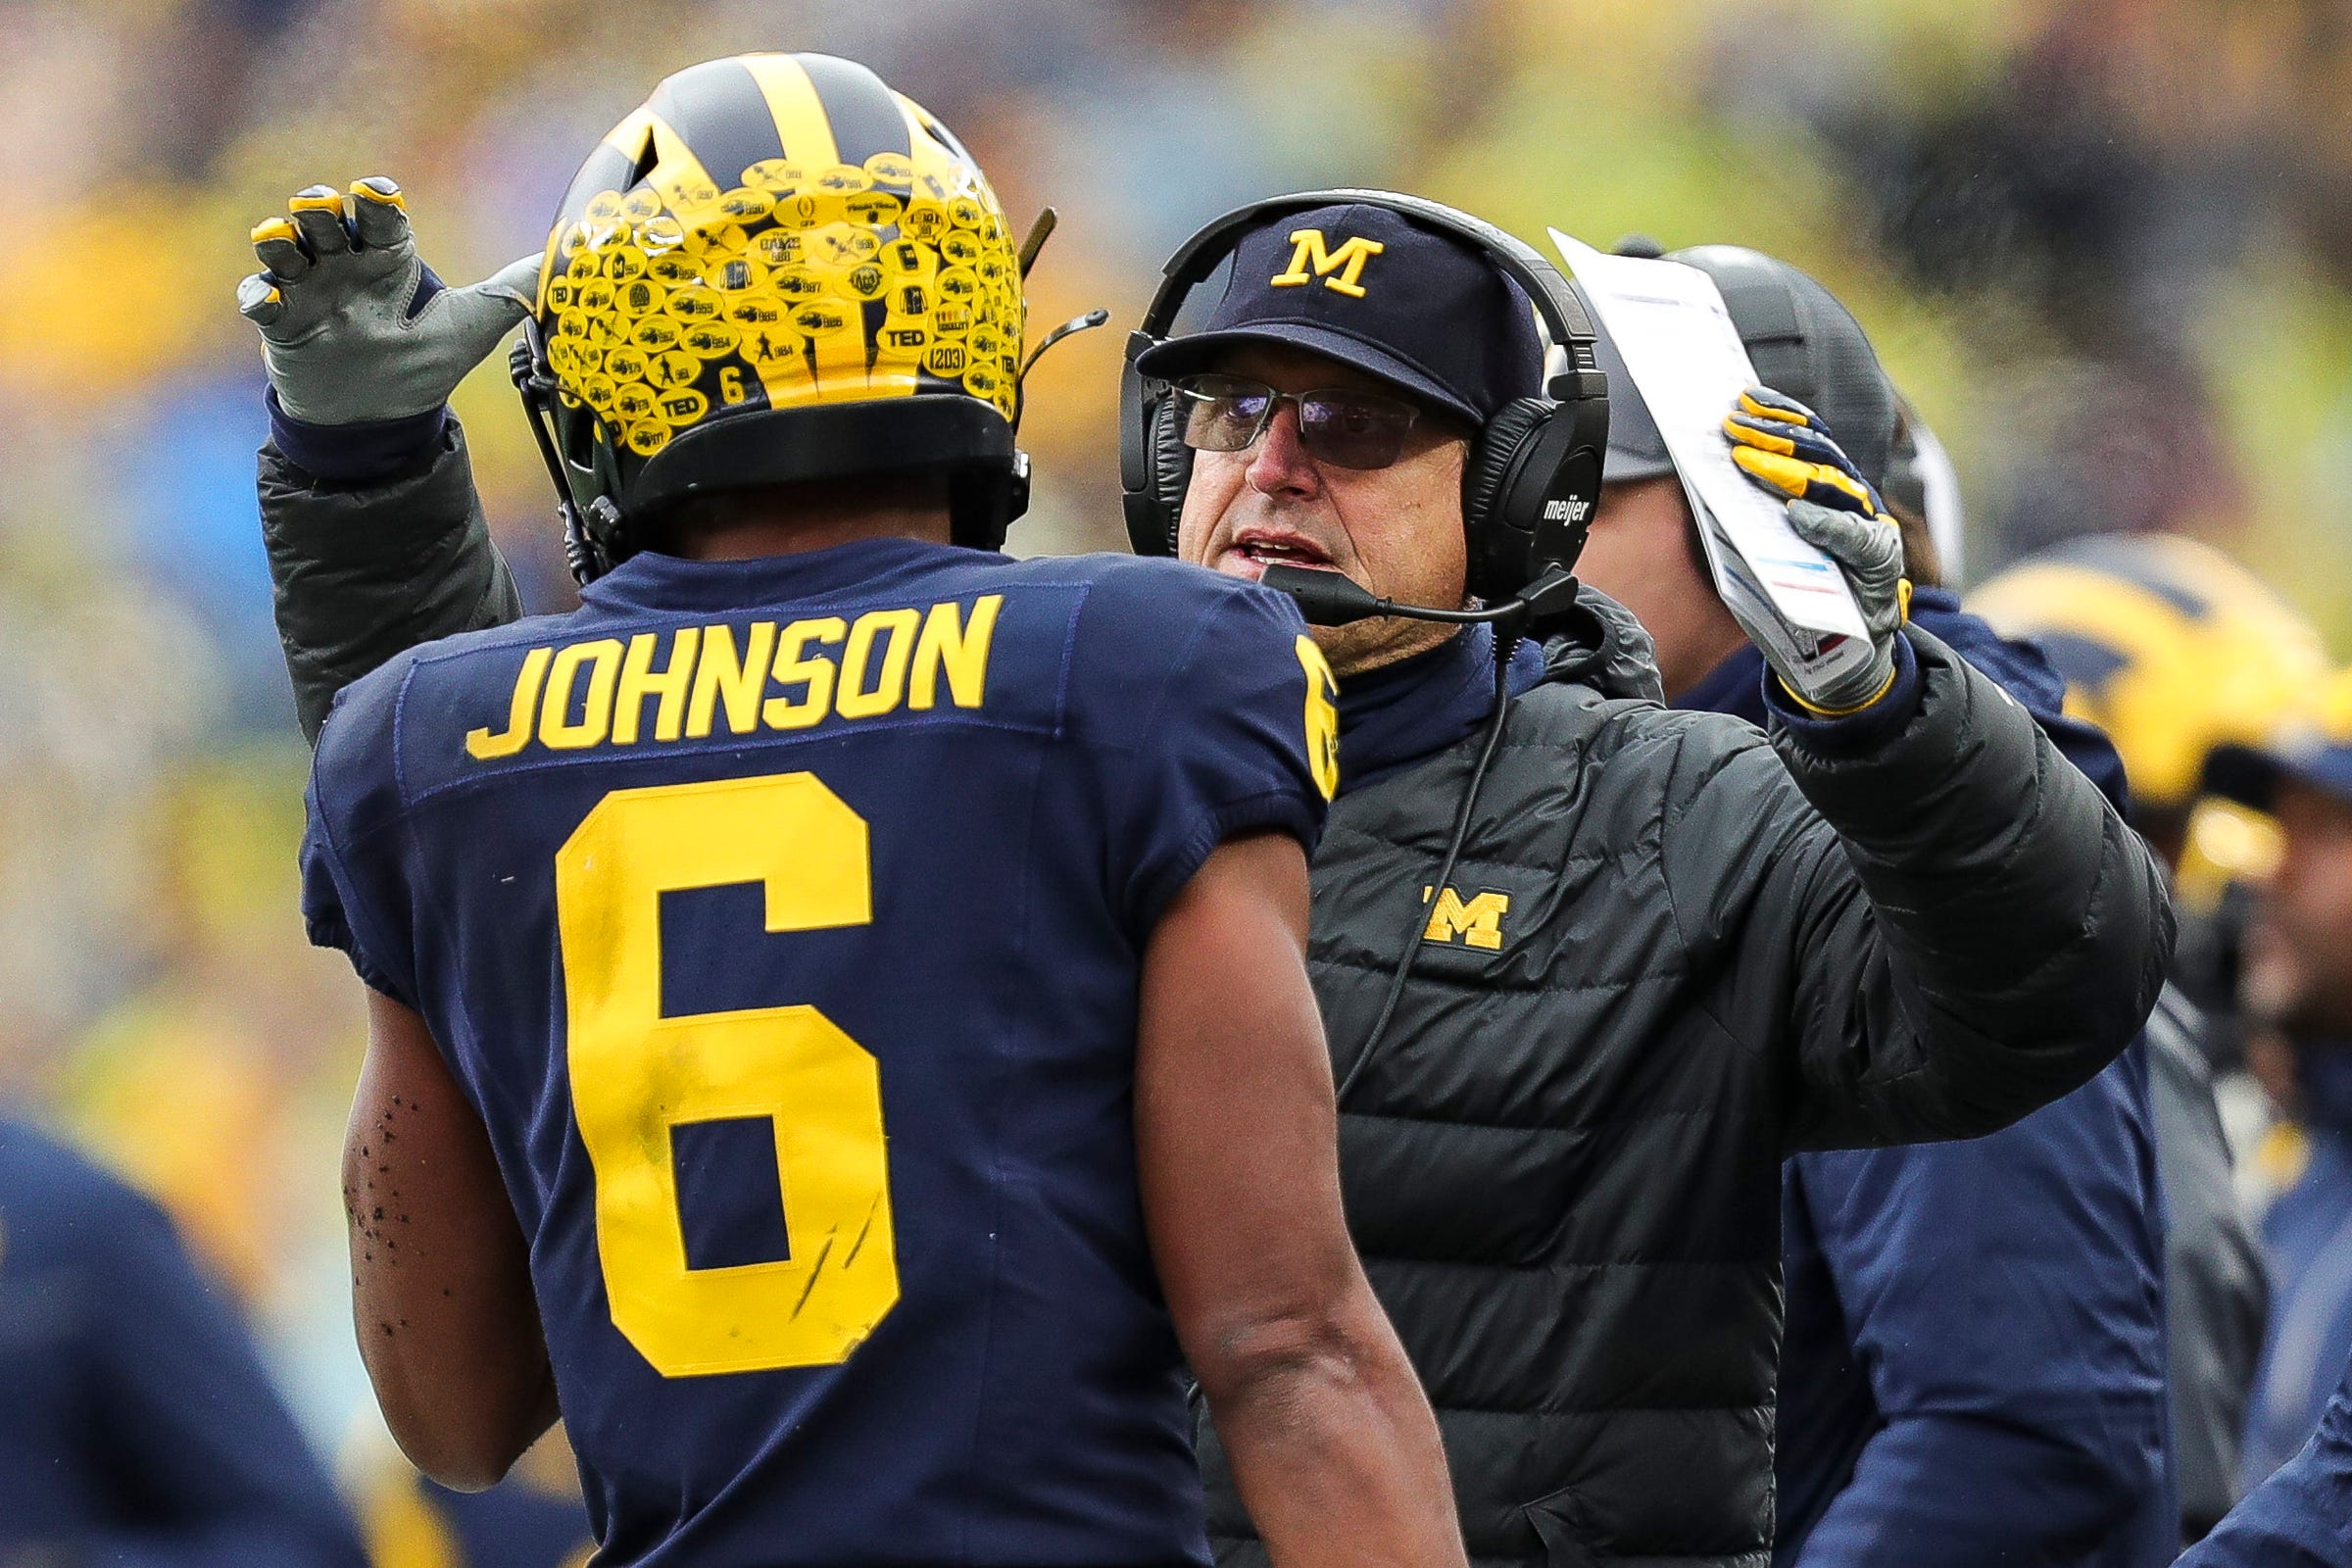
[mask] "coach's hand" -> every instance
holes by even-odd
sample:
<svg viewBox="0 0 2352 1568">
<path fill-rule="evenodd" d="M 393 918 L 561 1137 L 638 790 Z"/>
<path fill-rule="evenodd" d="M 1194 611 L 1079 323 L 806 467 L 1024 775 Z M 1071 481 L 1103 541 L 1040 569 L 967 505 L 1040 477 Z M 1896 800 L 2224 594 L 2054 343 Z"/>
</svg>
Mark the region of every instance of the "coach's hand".
<svg viewBox="0 0 2352 1568">
<path fill-rule="evenodd" d="M 1868 664 L 1821 686 L 1772 661 L 1784 688 L 1809 710 L 1831 715 L 1854 712 L 1882 697 L 1894 683 L 1894 639 L 1907 615 L 1912 585 L 1905 575 L 1900 532 L 1876 492 L 1811 411 L 1779 393 L 1758 386 L 1743 393 L 1724 424 L 1735 462 L 1753 482 L 1786 499 L 1791 530 L 1838 564 L 1872 638 L 1874 657 Z"/>
<path fill-rule="evenodd" d="M 286 216 L 270 218 L 251 231 L 263 270 L 238 286 L 239 310 L 261 329 L 270 382 L 285 415 L 307 423 L 332 426 L 419 416 L 443 405 L 457 385 L 528 312 L 536 292 L 540 256 L 520 258 L 485 281 L 466 287 L 447 287 L 417 256 L 401 190 L 388 178 L 373 176 L 354 182 L 347 198 L 325 185 L 310 186 L 290 199 Z"/>
</svg>

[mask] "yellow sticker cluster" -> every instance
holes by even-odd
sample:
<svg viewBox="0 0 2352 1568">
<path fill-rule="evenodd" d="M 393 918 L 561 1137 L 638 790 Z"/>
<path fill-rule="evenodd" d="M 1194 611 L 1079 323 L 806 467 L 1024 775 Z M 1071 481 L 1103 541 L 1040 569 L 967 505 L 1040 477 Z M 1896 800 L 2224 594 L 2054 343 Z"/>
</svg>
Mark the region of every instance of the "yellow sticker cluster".
<svg viewBox="0 0 2352 1568">
<path fill-rule="evenodd" d="M 810 171 L 779 158 L 751 166 L 741 186 L 721 192 L 704 180 L 649 184 L 597 194 L 553 250 L 541 310 L 551 363 L 566 400 L 594 409 L 628 451 L 648 458 L 714 410 L 754 401 L 776 407 L 958 387 L 1012 417 L 1024 320 L 1016 255 L 996 200 L 967 165 L 948 164 L 945 175 L 920 170 L 906 155 L 882 153 L 864 162 Z"/>
</svg>

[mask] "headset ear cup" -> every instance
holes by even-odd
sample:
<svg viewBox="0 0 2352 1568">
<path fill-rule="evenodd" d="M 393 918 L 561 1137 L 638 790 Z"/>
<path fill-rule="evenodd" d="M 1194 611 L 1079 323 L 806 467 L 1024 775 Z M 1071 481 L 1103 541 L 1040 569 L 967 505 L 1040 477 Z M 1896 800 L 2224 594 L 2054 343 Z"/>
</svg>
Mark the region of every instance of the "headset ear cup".
<svg viewBox="0 0 2352 1568">
<path fill-rule="evenodd" d="M 1502 489 L 1526 439 L 1556 406 L 1546 399 L 1525 397 L 1506 402 L 1483 427 L 1466 457 L 1463 477 L 1463 508 L 1466 532 L 1476 537 L 1500 502 Z"/>
<path fill-rule="evenodd" d="M 1492 601 L 1513 595 L 1527 580 L 1526 564 L 1536 521 L 1504 515 L 1504 490 L 1513 478 L 1528 442 L 1547 420 L 1557 406 L 1548 399 L 1522 397 L 1504 404 L 1484 425 L 1466 456 L 1462 483 L 1462 506 L 1471 593 Z"/>
<path fill-rule="evenodd" d="M 1171 394 L 1159 400 L 1152 409 L 1149 439 L 1149 487 L 1154 505 L 1164 514 L 1166 534 L 1165 553 L 1174 555 L 1178 527 L 1193 467 L 1193 453 L 1183 440 L 1180 400 Z"/>
</svg>

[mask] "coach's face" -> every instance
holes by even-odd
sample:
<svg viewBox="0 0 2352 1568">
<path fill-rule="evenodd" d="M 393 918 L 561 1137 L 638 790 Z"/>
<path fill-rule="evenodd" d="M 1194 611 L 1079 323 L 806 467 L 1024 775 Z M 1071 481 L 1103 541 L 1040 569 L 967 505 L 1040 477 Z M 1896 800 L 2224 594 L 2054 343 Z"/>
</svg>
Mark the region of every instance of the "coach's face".
<svg viewBox="0 0 2352 1568">
<path fill-rule="evenodd" d="M 1375 469 L 1346 468 L 1320 460 L 1301 443 L 1297 408 L 1284 403 L 1250 448 L 1234 452 L 1196 451 L 1178 534 L 1178 556 L 1227 575 L 1256 580 L 1270 564 L 1338 571 L 1374 594 L 1400 602 L 1451 609 L 1465 602 L 1467 563 L 1460 490 L 1468 440 L 1456 425 L 1425 414 L 1408 431 L 1396 462 Z M 1342 388 L 1396 397 L 1387 382 L 1321 355 L 1279 346 L 1251 345 L 1222 356 L 1215 369 L 1289 393 Z M 1313 633 L 1339 676 L 1386 664 L 1442 643 L 1455 628 L 1385 616 L 1341 627 L 1316 627 Z"/>
</svg>

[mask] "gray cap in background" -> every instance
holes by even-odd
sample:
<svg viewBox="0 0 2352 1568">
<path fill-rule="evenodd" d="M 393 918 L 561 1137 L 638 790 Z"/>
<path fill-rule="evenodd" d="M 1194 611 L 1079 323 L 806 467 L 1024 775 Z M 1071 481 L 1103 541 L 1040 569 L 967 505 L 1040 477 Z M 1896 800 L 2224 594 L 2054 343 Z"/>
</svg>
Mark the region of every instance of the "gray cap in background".
<svg viewBox="0 0 2352 1568">
<path fill-rule="evenodd" d="M 1896 430 L 1896 395 L 1858 320 L 1818 282 L 1787 263 L 1741 246 L 1706 245 L 1670 252 L 1664 259 L 1698 268 L 1714 279 L 1762 384 L 1811 408 L 1874 487 L 1884 483 Z M 1673 472 L 1664 443 L 1614 347 L 1603 334 L 1597 346 L 1598 362 L 1610 379 L 1611 413 L 1604 480 L 1621 482 Z"/>
</svg>

